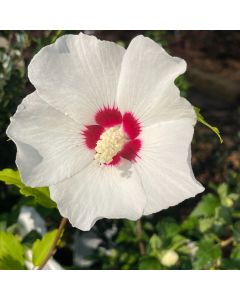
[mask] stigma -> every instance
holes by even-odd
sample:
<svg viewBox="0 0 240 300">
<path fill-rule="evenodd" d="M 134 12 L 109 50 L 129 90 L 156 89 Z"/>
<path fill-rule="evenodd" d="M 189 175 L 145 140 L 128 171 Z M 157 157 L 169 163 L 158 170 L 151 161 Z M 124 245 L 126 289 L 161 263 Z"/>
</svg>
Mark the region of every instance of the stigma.
<svg viewBox="0 0 240 300">
<path fill-rule="evenodd" d="M 119 126 L 114 126 L 104 131 L 97 142 L 95 149 L 96 153 L 94 157 L 96 161 L 100 164 L 108 164 L 112 161 L 113 157 L 119 153 L 122 149 L 126 141 L 126 137 L 123 132 L 121 127 Z"/>
</svg>

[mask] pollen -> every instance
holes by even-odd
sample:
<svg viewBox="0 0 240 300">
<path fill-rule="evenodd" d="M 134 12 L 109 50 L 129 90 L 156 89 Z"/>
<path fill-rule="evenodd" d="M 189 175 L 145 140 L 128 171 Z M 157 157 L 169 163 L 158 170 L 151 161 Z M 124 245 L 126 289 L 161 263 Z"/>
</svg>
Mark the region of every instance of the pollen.
<svg viewBox="0 0 240 300">
<path fill-rule="evenodd" d="M 95 150 L 96 151 L 95 158 L 100 164 L 106 164 L 110 163 L 115 155 L 120 151 L 121 151 L 126 141 L 126 138 L 120 126 L 115 126 L 108 129 L 102 133 L 96 145 Z"/>
</svg>

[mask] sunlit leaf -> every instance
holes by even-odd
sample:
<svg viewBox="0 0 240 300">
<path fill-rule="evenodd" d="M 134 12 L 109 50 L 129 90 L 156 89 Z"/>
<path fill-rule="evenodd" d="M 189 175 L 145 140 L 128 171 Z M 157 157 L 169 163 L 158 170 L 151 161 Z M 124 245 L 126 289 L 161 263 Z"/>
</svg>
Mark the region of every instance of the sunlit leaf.
<svg viewBox="0 0 240 300">
<path fill-rule="evenodd" d="M 19 241 L 13 234 L 6 232 L 1 231 L 3 232 L 0 232 L 0 269 L 3 270 L 19 270 L 24 269 L 24 261 L 25 263 L 24 254 L 24 248 Z"/>
<path fill-rule="evenodd" d="M 222 198 L 223 198 L 227 196 L 228 190 L 228 185 L 225 183 L 220 184 L 217 188 L 217 191 L 221 199 Z"/>
<path fill-rule="evenodd" d="M 36 188 L 32 188 L 25 185 L 22 182 L 18 171 L 15 171 L 11 169 L 3 169 L 5 170 L 0 171 L 0 181 L 2 181 L 9 185 L 14 185 L 18 187 L 21 194 L 28 197 L 30 196 L 34 198 L 37 203 L 43 206 L 48 208 L 52 208 L 56 207 L 56 204 L 50 198 L 49 189 L 45 187 Z"/>
<path fill-rule="evenodd" d="M 57 229 L 54 230 L 45 234 L 41 240 L 39 239 L 36 240 L 33 245 L 32 252 L 32 261 L 35 266 L 40 266 L 43 261 L 49 252 L 53 243 L 57 233 Z"/>
<path fill-rule="evenodd" d="M 204 219 L 200 219 L 199 222 L 199 228 L 200 232 L 202 232 L 203 233 L 207 231 L 213 226 L 214 222 L 214 218 L 202 218 Z"/>
</svg>

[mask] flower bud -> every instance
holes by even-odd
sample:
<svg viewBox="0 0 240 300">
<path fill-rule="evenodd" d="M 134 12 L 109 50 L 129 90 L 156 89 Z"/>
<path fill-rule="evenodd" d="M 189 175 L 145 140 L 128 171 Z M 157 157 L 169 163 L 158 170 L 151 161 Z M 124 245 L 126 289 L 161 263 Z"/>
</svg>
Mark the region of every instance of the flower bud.
<svg viewBox="0 0 240 300">
<path fill-rule="evenodd" d="M 179 257 L 177 253 L 175 251 L 171 250 L 167 250 L 161 259 L 162 266 L 163 265 L 169 267 L 174 266 L 178 261 Z"/>
<path fill-rule="evenodd" d="M 234 203 L 234 202 L 230 197 L 226 197 L 222 199 L 222 205 L 226 207 L 232 207 Z"/>
</svg>

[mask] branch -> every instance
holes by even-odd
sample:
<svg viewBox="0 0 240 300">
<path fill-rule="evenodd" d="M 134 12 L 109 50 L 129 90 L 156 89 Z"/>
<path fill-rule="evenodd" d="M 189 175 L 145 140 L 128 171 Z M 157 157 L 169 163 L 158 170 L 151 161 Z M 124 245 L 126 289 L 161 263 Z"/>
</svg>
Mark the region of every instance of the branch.
<svg viewBox="0 0 240 300">
<path fill-rule="evenodd" d="M 225 247 L 232 243 L 233 241 L 233 237 L 229 237 L 228 239 L 221 241 L 220 245 L 222 246 L 220 247 Z"/>
</svg>

